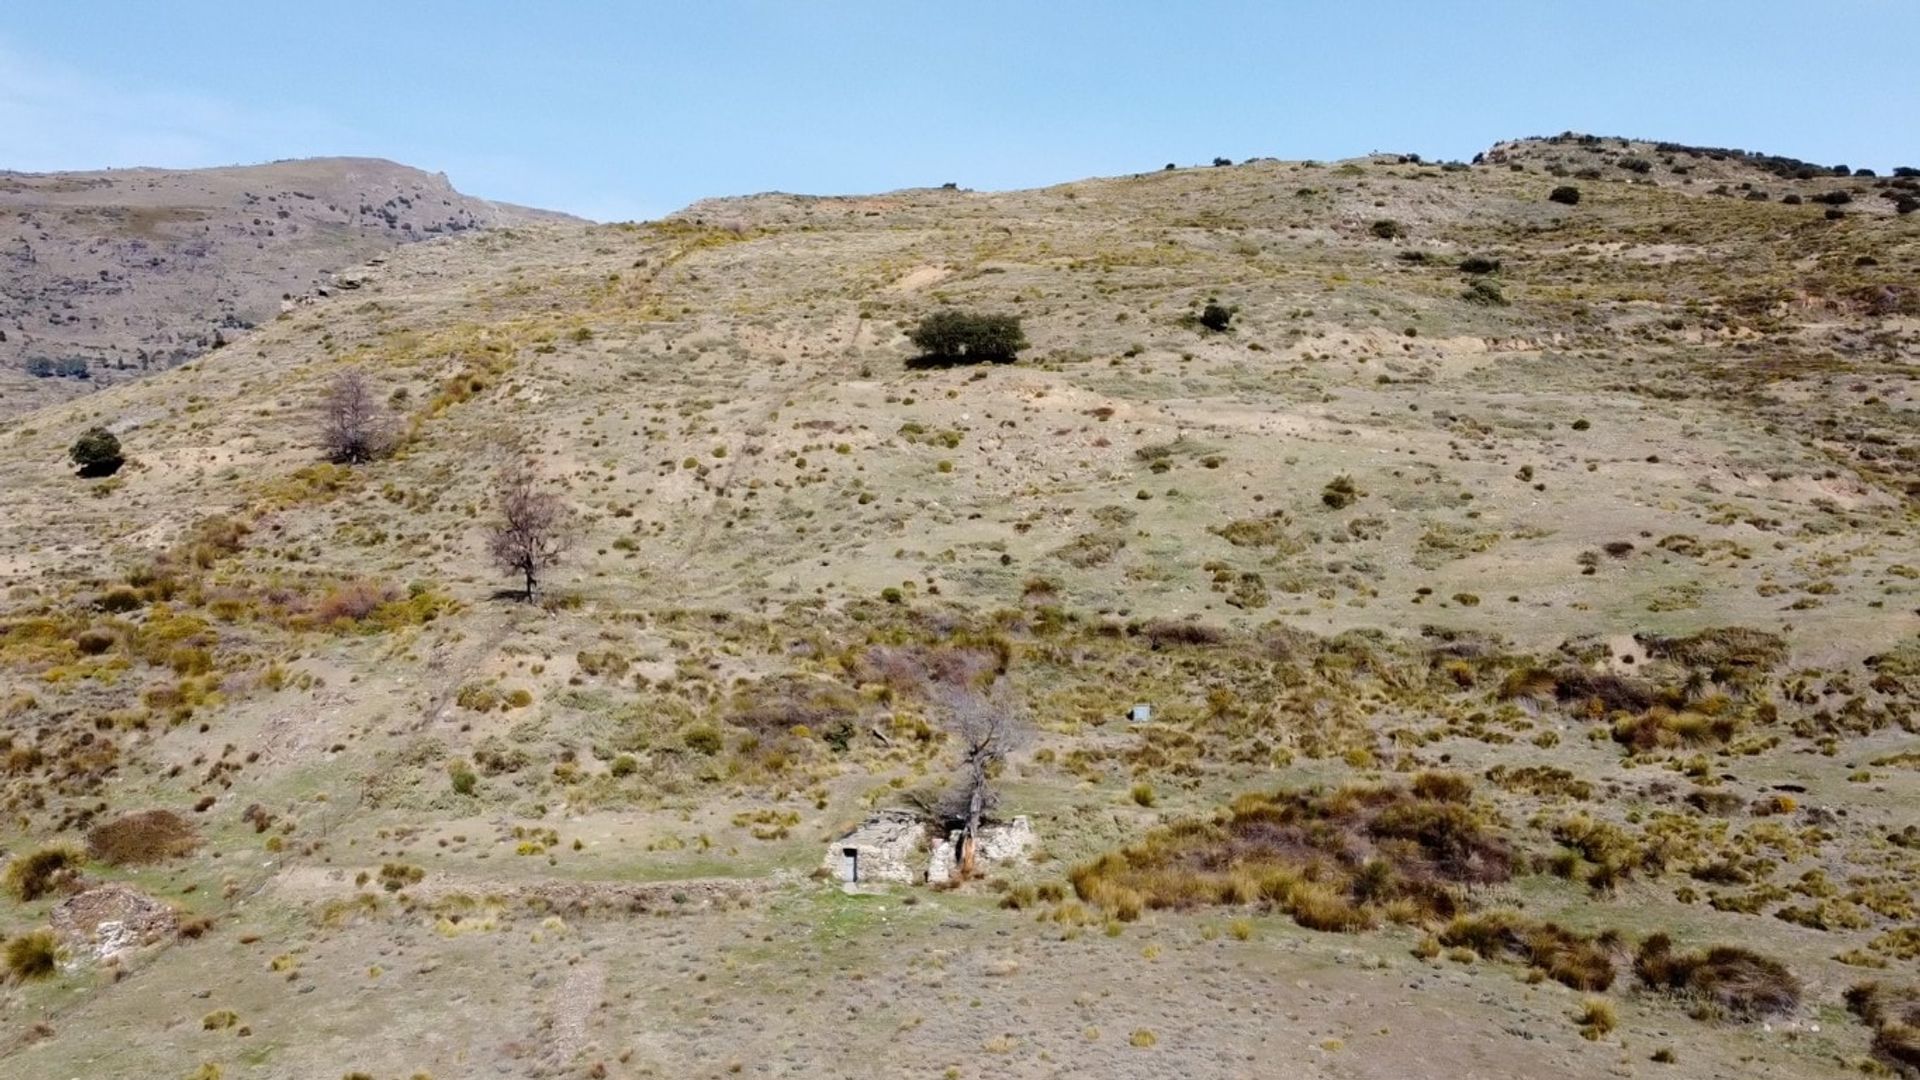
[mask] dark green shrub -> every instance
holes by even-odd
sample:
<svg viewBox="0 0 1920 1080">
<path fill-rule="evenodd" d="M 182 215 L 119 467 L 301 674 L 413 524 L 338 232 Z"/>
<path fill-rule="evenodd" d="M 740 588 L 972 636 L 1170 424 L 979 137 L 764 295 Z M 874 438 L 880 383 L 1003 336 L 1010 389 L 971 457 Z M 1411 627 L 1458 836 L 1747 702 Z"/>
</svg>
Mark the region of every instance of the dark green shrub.
<svg viewBox="0 0 1920 1080">
<path fill-rule="evenodd" d="M 1549 201 L 1570 206 L 1579 204 L 1581 197 L 1581 192 L 1577 187 L 1569 185 L 1562 185 L 1553 189 L 1548 197 Z"/>
<path fill-rule="evenodd" d="M 1010 362 L 1027 343 L 1018 317 L 948 310 L 926 315 L 909 335 L 911 342 L 923 351 L 922 359 L 938 363 L 977 362 L 983 361 Z"/>
<path fill-rule="evenodd" d="M 1217 303 L 1209 302 L 1204 308 L 1198 319 L 1199 324 L 1208 330 L 1216 332 L 1224 332 L 1228 330 L 1234 314 L 1232 310 Z"/>
<path fill-rule="evenodd" d="M 1333 509 L 1342 509 L 1353 503 L 1361 495 L 1350 476 L 1340 475 L 1331 480 L 1324 488 L 1321 497 L 1323 504 Z"/>
<path fill-rule="evenodd" d="M 104 427 L 97 426 L 83 433 L 70 447 L 70 458 L 79 468 L 81 476 L 91 478 L 109 476 L 118 471 L 124 462 L 121 446 L 116 436 Z"/>
<path fill-rule="evenodd" d="M 683 736 L 683 742 L 689 750 L 709 756 L 719 753 L 724 747 L 724 739 L 719 731 L 709 726 L 700 726 L 688 730 Z"/>
<path fill-rule="evenodd" d="M 1461 260 L 1458 267 L 1462 272 L 1470 274 L 1489 274 L 1498 272 L 1501 266 L 1499 260 L 1478 256 L 1470 256 Z"/>
<path fill-rule="evenodd" d="M 451 786 L 455 793 L 464 796 L 472 796 L 477 788 L 478 776 L 466 761 L 457 759 L 449 763 L 448 769 Z"/>
<path fill-rule="evenodd" d="M 1381 219 L 1373 222 L 1370 228 L 1372 235 L 1381 239 L 1395 239 L 1407 235 L 1407 229 L 1400 223 L 1391 219 Z"/>
<path fill-rule="evenodd" d="M 1490 279 L 1480 278 L 1472 281 L 1468 288 L 1462 293 L 1462 298 L 1471 303 L 1489 306 L 1506 306 L 1508 301 L 1499 285 Z"/>
</svg>

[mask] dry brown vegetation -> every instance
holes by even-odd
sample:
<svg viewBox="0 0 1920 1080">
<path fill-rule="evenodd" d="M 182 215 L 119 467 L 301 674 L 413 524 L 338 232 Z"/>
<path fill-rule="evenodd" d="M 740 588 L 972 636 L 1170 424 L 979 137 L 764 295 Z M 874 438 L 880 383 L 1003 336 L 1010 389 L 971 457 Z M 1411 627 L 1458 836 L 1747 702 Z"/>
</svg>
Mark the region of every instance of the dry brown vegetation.
<svg viewBox="0 0 1920 1080">
<path fill-rule="evenodd" d="M 1470 785 L 1449 774 L 1424 774 L 1412 786 L 1346 787 L 1329 793 L 1295 792 L 1242 796 L 1213 821 L 1184 820 L 1152 832 L 1140 843 L 1074 868 L 1070 878 L 1078 897 L 1130 921 L 1144 909 L 1185 909 L 1208 904 L 1266 904 L 1290 914 L 1300 925 L 1322 930 L 1348 930 L 1373 924 L 1384 915 L 1399 921 L 1452 914 L 1464 904 L 1464 888 L 1508 879 L 1514 854 L 1470 802 Z"/>
<path fill-rule="evenodd" d="M 1634 958 L 1634 972 L 1643 986 L 1692 998 L 1709 1011 L 1745 1019 L 1762 1018 L 1791 1011 L 1799 1005 L 1802 991 L 1800 981 L 1780 962 L 1737 946 L 1715 946 L 1699 952 L 1676 953 L 1666 934 L 1655 934 L 1641 943 Z"/>
<path fill-rule="evenodd" d="M 911 1045 L 935 1075 L 1229 1071 L 1245 1060 L 1307 1075 L 1508 1072 L 1603 1077 L 1670 1045 L 1675 1075 L 1840 1076 L 1888 1059 L 1906 1021 L 1833 1022 L 1846 984 L 1913 984 L 1920 856 L 1911 743 L 1920 715 L 1911 316 L 1900 314 L 1920 245 L 1869 178 L 1779 175 L 1742 158 L 1566 139 L 1504 147 L 1501 160 L 1453 168 L 1393 157 L 1176 170 L 1020 192 L 723 200 L 650 225 L 521 229 L 429 244 L 352 273 L 360 288 L 274 321 L 201 361 L 0 427 L 0 687 L 0 847 L 30 900 L 0 902 L 0 935 L 55 928 L 66 960 L 0 995 L 24 1075 L 177 1075 L 204 1061 L 232 1075 L 467 1074 L 479 1053 L 508 1075 L 841 1074 Z M 1032 724 L 1020 746 L 974 760 L 1005 816 L 1028 816 L 1040 845 L 953 888 L 835 889 L 814 880 L 829 844 L 876 809 L 941 807 L 966 737 L 940 688 L 995 686 Z M 501 461 L 528 461 L 572 519 L 566 561 L 540 568 L 539 605 L 507 602 L 486 557 Z M 1017 313 L 1029 344 L 1011 365 L 912 368 L 907 330 L 940 309 Z M 360 369 L 394 430 L 396 452 L 350 465 L 317 461 L 312 418 L 338 372 Z M 112 478 L 81 481 L 63 463 L 75 434 L 108 424 L 129 460 Z M 1584 192 L 1574 207 L 1546 201 L 1561 171 Z M 1811 197 L 1845 188 L 1854 199 L 1837 222 Z"/>
<path fill-rule="evenodd" d="M 6 892 L 22 903 L 31 902 L 61 890 L 73 887 L 78 880 L 83 855 L 70 846 L 57 845 L 15 855 L 7 862 L 4 877 L 0 879 Z"/>
<path fill-rule="evenodd" d="M 138 865 L 163 861 L 189 854 L 199 846 L 200 838 L 193 825 L 172 811 L 156 809 L 123 815 L 95 826 L 87 834 L 88 853 L 95 860 L 117 866 Z"/>
<path fill-rule="evenodd" d="M 1850 988 L 1846 995 L 1847 1005 L 1861 1020 L 1875 1029 L 1873 1052 L 1887 1065 L 1907 1076 L 1920 1075 L 1920 989 L 1885 985 L 1877 981 L 1869 981 Z"/>
</svg>

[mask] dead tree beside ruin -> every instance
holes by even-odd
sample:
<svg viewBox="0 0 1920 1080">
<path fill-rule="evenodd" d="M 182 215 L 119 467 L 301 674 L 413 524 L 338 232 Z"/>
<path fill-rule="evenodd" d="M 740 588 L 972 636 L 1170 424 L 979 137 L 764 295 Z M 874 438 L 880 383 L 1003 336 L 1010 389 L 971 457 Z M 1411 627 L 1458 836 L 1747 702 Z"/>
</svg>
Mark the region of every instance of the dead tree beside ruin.
<svg viewBox="0 0 1920 1080">
<path fill-rule="evenodd" d="M 1003 679 L 995 681 L 984 689 L 971 685 L 943 685 L 932 694 L 946 729 L 957 743 L 961 754 L 960 773 L 942 808 L 949 820 L 962 822 L 958 862 L 962 876 L 974 872 L 977 840 L 983 821 L 999 802 L 993 781 L 998 767 L 1025 738 L 1026 726 Z"/>
</svg>

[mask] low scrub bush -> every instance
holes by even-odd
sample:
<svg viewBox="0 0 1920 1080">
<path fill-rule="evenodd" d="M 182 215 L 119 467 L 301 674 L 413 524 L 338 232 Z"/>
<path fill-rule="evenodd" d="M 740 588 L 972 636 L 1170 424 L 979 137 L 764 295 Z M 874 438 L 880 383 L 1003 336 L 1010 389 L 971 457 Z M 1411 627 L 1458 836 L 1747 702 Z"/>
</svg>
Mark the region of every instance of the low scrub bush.
<svg viewBox="0 0 1920 1080">
<path fill-rule="evenodd" d="M 736 690 L 728 708 L 727 721 L 764 738 L 785 736 L 799 726 L 814 732 L 826 733 L 849 727 L 861 716 L 865 707 L 858 695 L 838 683 L 799 675 L 778 675 L 747 684 Z"/>
<path fill-rule="evenodd" d="M 350 581 L 329 589 L 314 606 L 314 618 L 322 624 L 329 625 L 366 620 L 384 605 L 397 598 L 397 592 L 390 587 L 369 581 Z"/>
<path fill-rule="evenodd" d="M 1683 746 L 1722 746 L 1743 728 L 1744 722 L 1738 715 L 1727 713 L 1707 714 L 1691 710 L 1676 711 L 1657 705 L 1646 713 L 1622 718 L 1613 725 L 1612 734 L 1613 740 L 1637 752 Z"/>
<path fill-rule="evenodd" d="M 1548 197 L 1549 201 L 1568 206 L 1577 205 L 1581 199 L 1581 192 L 1577 187 L 1570 185 L 1563 185 L 1553 188 Z"/>
<path fill-rule="evenodd" d="M 6 892 L 21 902 L 31 902 L 77 881 L 83 854 L 71 846 L 55 845 L 17 856 L 7 864 L 5 874 L 0 880 Z"/>
<path fill-rule="evenodd" d="M 1689 667 L 1710 669 L 1721 682 L 1720 674 L 1740 669 L 1771 670 L 1786 660 L 1788 653 L 1785 639 L 1771 632 L 1741 627 L 1727 627 L 1704 630 L 1686 637 L 1667 637 L 1650 634 L 1636 634 L 1636 640 L 1646 651 L 1649 657 L 1667 659 Z"/>
<path fill-rule="evenodd" d="M 1465 779 L 1436 773 L 1415 781 L 1424 794 L 1399 786 L 1356 786 L 1336 790 L 1244 795 L 1210 820 L 1184 819 L 1150 832 L 1141 843 L 1076 867 L 1069 876 L 1079 898 L 1127 918 L 1127 909 L 1184 909 L 1212 905 L 1264 905 L 1287 912 L 1301 925 L 1320 930 L 1351 931 L 1374 925 L 1383 918 L 1410 922 L 1426 915 L 1451 916 L 1463 905 L 1463 887 L 1508 879 L 1513 855 L 1470 803 Z"/>
<path fill-rule="evenodd" d="M 1606 990 L 1613 984 L 1616 973 L 1611 953 L 1620 946 L 1616 935 L 1606 934 L 1594 939 L 1549 922 L 1537 922 L 1515 912 L 1502 910 L 1456 917 L 1436 936 L 1439 945 L 1468 949 L 1485 960 L 1522 962 L 1571 989 L 1593 992 Z"/>
<path fill-rule="evenodd" d="M 1876 1059 L 1908 1076 L 1920 1076 L 1920 987 L 1893 987 L 1873 980 L 1850 988 L 1844 996 L 1849 1010 L 1876 1031 L 1871 1047 Z"/>
<path fill-rule="evenodd" d="M 4 952 L 4 958 L 8 976 L 17 983 L 48 978 L 57 972 L 59 953 L 57 939 L 50 929 L 38 929 L 15 937 L 7 941 Z"/>
<path fill-rule="evenodd" d="M 1657 858 L 1657 852 L 1641 847 L 1625 829 L 1582 812 L 1561 820 L 1552 829 L 1553 838 L 1563 846 L 1563 851 L 1551 864 L 1554 872 L 1562 877 L 1582 880 L 1597 892 L 1612 889 Z"/>
<path fill-rule="evenodd" d="M 191 853 L 199 845 L 199 836 L 192 824 L 171 811 L 156 809 L 128 814 L 94 827 L 87 835 L 88 852 L 94 859 L 115 866 L 140 865 L 164 861 Z"/>
<path fill-rule="evenodd" d="M 1802 990 L 1800 982 L 1784 964 L 1741 947 L 1715 946 L 1699 952 L 1675 953 L 1669 936 L 1657 933 L 1641 943 L 1634 960 L 1635 977 L 1647 988 L 1697 1000 L 1705 1011 L 1751 1020 L 1789 1012 L 1799 1006 Z"/>
<path fill-rule="evenodd" d="M 1321 500 L 1324 505 L 1332 509 L 1344 509 L 1362 496 L 1351 477 L 1343 474 L 1335 477 L 1325 485 L 1321 494 Z"/>
<path fill-rule="evenodd" d="M 1618 1023 L 1617 1014 L 1611 1002 L 1599 997 L 1587 997 L 1582 1003 L 1581 1009 L 1574 1015 L 1575 1022 L 1579 1024 L 1581 1036 L 1589 1041 L 1595 1041 L 1614 1030 Z"/>
<path fill-rule="evenodd" d="M 1129 627 L 1129 631 L 1145 638 L 1155 650 L 1168 645 L 1213 646 L 1222 644 L 1226 639 L 1225 632 L 1218 627 L 1194 621 L 1166 619 L 1155 619 Z"/>
<path fill-rule="evenodd" d="M 1277 549 L 1277 554 L 1296 554 L 1306 549 L 1305 541 L 1287 528 L 1288 521 L 1284 513 L 1260 517 L 1238 519 L 1219 525 L 1209 526 L 1208 531 L 1236 547 L 1261 547 Z"/>
<path fill-rule="evenodd" d="M 1472 281 L 1462 293 L 1462 298 L 1468 302 L 1485 306 L 1506 306 L 1509 302 L 1498 283 L 1490 279 L 1479 278 Z"/>
<path fill-rule="evenodd" d="M 1209 302 L 1203 309 L 1197 320 L 1200 325 L 1206 329 L 1217 333 L 1228 331 L 1234 314 L 1233 310 L 1217 303 Z"/>
<path fill-rule="evenodd" d="M 104 427 L 94 427 L 83 433 L 70 447 L 69 455 L 83 477 L 93 478 L 109 476 L 117 472 L 124 463 L 124 458 L 119 440 L 113 433 Z"/>
</svg>

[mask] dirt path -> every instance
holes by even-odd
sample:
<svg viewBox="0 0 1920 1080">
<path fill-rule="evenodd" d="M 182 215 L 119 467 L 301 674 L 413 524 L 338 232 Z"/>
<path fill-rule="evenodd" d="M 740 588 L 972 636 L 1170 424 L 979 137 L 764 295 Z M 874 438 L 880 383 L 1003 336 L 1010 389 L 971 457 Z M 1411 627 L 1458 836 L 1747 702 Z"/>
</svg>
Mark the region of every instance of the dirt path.
<svg viewBox="0 0 1920 1080">
<path fill-rule="evenodd" d="M 608 911 L 626 913 L 663 912 L 697 913 L 729 910 L 781 885 L 777 880 L 745 878 L 707 878 L 641 882 L 547 878 L 517 880 L 433 874 L 403 893 L 415 902 L 432 902 L 451 896 L 483 897 L 508 902 L 536 900 L 563 912 Z M 304 865 L 285 867 L 269 879 L 273 890 L 282 898 L 298 901 L 337 899 L 359 890 L 354 878 L 361 872 L 377 873 L 378 866 L 356 867 Z"/>
<path fill-rule="evenodd" d="M 607 973 L 605 964 L 597 960 L 586 960 L 574 965 L 554 996 L 550 1033 L 550 1047 L 555 1064 L 564 1066 L 574 1060 L 588 1045 L 588 1026 L 591 1015 L 602 998 Z"/>
<path fill-rule="evenodd" d="M 461 687 L 496 654 L 503 642 L 521 623 L 517 610 L 499 618 L 483 637 L 465 650 L 458 662 L 449 667 L 429 663 L 428 672 L 443 671 L 445 676 L 415 725 L 417 731 L 445 718 L 447 711 L 454 703 Z"/>
</svg>

